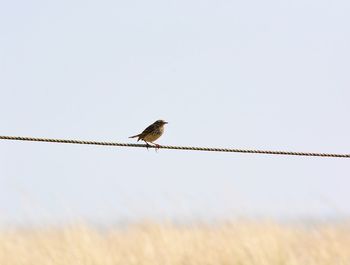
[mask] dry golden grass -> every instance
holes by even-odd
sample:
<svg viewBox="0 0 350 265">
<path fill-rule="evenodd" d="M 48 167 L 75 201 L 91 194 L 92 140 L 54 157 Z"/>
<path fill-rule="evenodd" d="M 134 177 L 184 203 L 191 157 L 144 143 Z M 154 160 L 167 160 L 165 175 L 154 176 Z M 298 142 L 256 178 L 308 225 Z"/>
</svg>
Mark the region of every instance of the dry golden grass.
<svg viewBox="0 0 350 265">
<path fill-rule="evenodd" d="M 303 228 L 299 226 L 281 225 L 269 223 L 235 222 L 229 224 L 213 225 L 180 226 L 169 224 L 161 224 L 147 223 L 103 231 L 83 225 L 60 228 L 25 230 L 8 230 L 0 232 L 0 265 L 49 265 L 53 264 L 62 265 L 75 264 L 100 265 L 127 265 L 131 264 L 150 265 L 166 265 L 170 264 L 179 265 L 249 265 L 254 264 L 265 265 L 292 265 L 297 264 L 316 265 L 350 265 L 350 225 L 343 224 Z"/>
</svg>

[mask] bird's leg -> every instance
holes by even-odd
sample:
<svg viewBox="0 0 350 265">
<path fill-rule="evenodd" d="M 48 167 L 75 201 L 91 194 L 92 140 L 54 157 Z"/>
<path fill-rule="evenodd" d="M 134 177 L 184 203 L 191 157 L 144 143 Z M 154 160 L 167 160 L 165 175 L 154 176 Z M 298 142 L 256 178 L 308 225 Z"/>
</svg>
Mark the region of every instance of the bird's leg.
<svg viewBox="0 0 350 265">
<path fill-rule="evenodd" d="M 146 147 L 148 151 L 149 146 L 150 146 L 148 142 L 144 140 L 142 140 L 146 143 Z"/>
<path fill-rule="evenodd" d="M 155 145 L 156 149 L 155 147 L 156 152 L 159 150 L 160 146 L 159 144 L 152 142 L 151 143 Z"/>
</svg>

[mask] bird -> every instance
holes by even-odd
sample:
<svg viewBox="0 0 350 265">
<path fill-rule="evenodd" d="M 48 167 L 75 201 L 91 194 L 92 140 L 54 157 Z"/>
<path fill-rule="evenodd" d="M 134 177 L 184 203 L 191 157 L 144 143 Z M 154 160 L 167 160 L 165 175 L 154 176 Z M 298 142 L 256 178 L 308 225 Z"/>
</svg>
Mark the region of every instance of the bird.
<svg viewBox="0 0 350 265">
<path fill-rule="evenodd" d="M 150 142 L 151 143 L 153 144 L 157 147 L 161 146 L 160 145 L 153 142 L 155 141 L 163 134 L 164 130 L 164 125 L 169 123 L 163 120 L 157 120 L 152 124 L 147 127 L 142 133 L 132 136 L 128 137 L 131 138 L 136 138 L 138 137 L 137 141 L 141 140 L 145 142 L 148 148 Z"/>
</svg>

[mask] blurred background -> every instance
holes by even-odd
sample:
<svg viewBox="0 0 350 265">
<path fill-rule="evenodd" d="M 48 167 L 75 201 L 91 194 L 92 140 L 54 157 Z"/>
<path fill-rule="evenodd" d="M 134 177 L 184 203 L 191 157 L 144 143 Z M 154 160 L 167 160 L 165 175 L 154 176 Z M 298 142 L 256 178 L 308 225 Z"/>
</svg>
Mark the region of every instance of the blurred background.
<svg viewBox="0 0 350 265">
<path fill-rule="evenodd" d="M 159 144 L 296 151 L 350 153 L 350 126 L 348 121 L 350 92 L 350 16 L 350 2 L 345 0 L 245 1 L 67 1 L 16 0 L 0 2 L 0 135 L 44 137 L 125 142 L 135 142 L 129 138 L 159 118 L 169 122 Z M 194 152 L 89 146 L 0 141 L 0 225 L 57 224 L 81 220 L 101 224 L 147 219 L 183 221 L 196 220 L 206 221 L 245 217 L 284 220 L 306 219 L 331 220 L 348 217 L 350 213 L 350 183 L 349 160 L 343 159 Z"/>
</svg>

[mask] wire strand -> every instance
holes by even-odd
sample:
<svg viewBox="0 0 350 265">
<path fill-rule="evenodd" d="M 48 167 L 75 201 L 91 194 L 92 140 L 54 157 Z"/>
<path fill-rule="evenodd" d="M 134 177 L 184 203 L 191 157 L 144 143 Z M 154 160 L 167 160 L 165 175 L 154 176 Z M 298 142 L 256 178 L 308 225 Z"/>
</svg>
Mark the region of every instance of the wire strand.
<svg viewBox="0 0 350 265">
<path fill-rule="evenodd" d="M 245 153 L 257 154 L 280 155 L 298 156 L 321 157 L 346 158 L 350 158 L 350 154 L 325 153 L 305 152 L 278 151 L 262 150 L 241 149 L 227 148 L 216 148 L 204 147 L 182 146 L 164 146 L 166 145 L 156 146 L 143 144 L 123 143 L 114 142 L 92 141 L 81 140 L 61 139 L 43 138 L 31 137 L 9 136 L 0 136 L 0 140 L 25 141 L 40 142 L 59 143 L 70 144 L 91 145 L 108 146 L 131 147 L 163 149 L 181 150 L 196 151 L 219 152 Z"/>
</svg>

